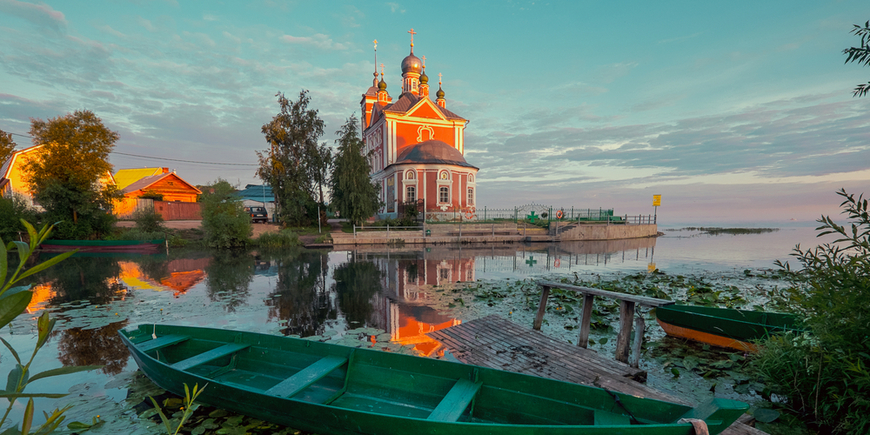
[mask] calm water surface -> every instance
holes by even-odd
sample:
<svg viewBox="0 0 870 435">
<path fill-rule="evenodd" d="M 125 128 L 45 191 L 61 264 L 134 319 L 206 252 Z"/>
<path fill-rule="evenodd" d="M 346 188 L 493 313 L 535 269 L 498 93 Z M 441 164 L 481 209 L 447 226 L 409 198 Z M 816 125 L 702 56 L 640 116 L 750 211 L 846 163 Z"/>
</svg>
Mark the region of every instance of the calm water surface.
<svg viewBox="0 0 870 435">
<path fill-rule="evenodd" d="M 161 322 L 290 335 L 434 357 L 443 355 L 443 348 L 424 334 L 473 319 L 478 311 L 456 307 L 452 299 L 445 297 L 444 286 L 468 282 L 595 274 L 608 275 L 644 272 L 657 268 L 669 274 L 738 272 L 748 268 L 772 268 L 774 259 L 786 261 L 795 244 L 810 247 L 819 243 L 812 228 L 798 227 L 763 234 L 710 236 L 693 231 L 663 229 L 664 236 L 654 239 L 531 245 L 504 245 L 367 248 L 349 251 L 242 252 L 238 253 L 178 252 L 148 256 L 76 256 L 41 274 L 35 284 L 35 297 L 27 312 L 0 333 L 21 354 L 29 354 L 35 341 L 35 318 L 46 309 L 58 320 L 54 335 L 38 355 L 32 373 L 67 365 L 104 365 L 103 370 L 33 383 L 28 392 L 73 392 L 67 399 L 38 401 L 36 409 L 48 409 L 68 403 L 76 405 L 69 413 L 73 420 L 88 421 L 98 413 L 108 423 L 94 433 L 159 433 L 161 428 L 140 422 L 133 408 L 147 395 L 161 392 L 136 375 L 136 365 L 116 335 L 119 329 L 140 323 Z M 0 373 L 9 373 L 15 362 L 5 351 L 0 356 Z M 24 403 L 20 403 L 13 418 L 18 421 Z"/>
</svg>

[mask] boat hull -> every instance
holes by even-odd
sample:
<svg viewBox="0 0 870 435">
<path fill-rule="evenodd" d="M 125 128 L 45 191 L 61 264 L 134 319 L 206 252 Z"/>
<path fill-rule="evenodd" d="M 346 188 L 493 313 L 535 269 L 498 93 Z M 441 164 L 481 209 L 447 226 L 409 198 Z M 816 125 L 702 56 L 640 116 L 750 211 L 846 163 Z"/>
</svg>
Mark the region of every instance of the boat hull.
<svg viewBox="0 0 870 435">
<path fill-rule="evenodd" d="M 745 411 L 747 406 L 741 402 L 717 399 L 706 407 L 692 407 L 608 392 L 601 389 L 514 373 L 425 358 L 347 347 L 277 336 L 200 328 L 143 325 L 134 331 L 121 331 L 122 338 L 142 371 L 159 386 L 181 396 L 185 385 L 208 385 L 197 401 L 275 423 L 322 434 L 550 434 L 554 435 L 603 434 L 689 435 L 695 432 L 690 424 L 677 422 L 682 417 L 706 418 L 711 434 L 719 433 Z M 238 353 L 205 366 L 179 370 L 202 356 L 228 347 L 244 347 Z M 326 360 L 346 361 L 345 365 L 326 365 L 317 381 L 297 391 L 290 386 L 298 378 L 307 377 Z M 182 344 L 194 353 L 170 347 L 148 350 L 149 345 L 166 337 L 191 337 Z M 280 360 L 294 365 L 292 355 L 307 356 L 307 361 L 290 371 L 280 368 Z M 633 425 L 612 394 L 643 423 Z M 459 389 L 462 384 L 473 389 L 470 397 Z M 145 338 L 153 333 L 157 334 L 158 340 Z"/>
<path fill-rule="evenodd" d="M 165 245 L 165 239 L 156 239 L 154 240 L 139 241 L 133 240 L 105 241 L 101 240 L 47 240 L 40 245 L 40 249 L 45 252 L 65 252 L 72 251 L 77 249 L 81 252 L 96 253 L 158 253 Z"/>
<path fill-rule="evenodd" d="M 758 351 L 754 342 L 765 338 L 773 334 L 788 331 L 800 331 L 796 317 L 790 314 L 762 312 L 721 308 L 679 305 L 671 305 L 656 308 L 656 320 L 668 335 L 737 350 L 753 352 Z"/>
</svg>

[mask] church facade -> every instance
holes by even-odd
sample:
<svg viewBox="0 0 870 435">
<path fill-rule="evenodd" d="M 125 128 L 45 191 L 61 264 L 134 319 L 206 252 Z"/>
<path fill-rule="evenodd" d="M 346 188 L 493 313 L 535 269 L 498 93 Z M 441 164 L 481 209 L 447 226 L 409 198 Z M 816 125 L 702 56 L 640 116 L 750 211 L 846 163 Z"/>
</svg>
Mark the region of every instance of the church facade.
<svg viewBox="0 0 870 435">
<path fill-rule="evenodd" d="M 425 71 L 425 55 L 421 59 L 414 55 L 413 28 L 410 53 L 401 62 L 402 82 L 399 96 L 394 100 L 387 90 L 382 63 L 380 77 L 375 70 L 372 85 L 361 98 L 361 119 L 365 151 L 370 156 L 371 178 L 379 187 L 381 201 L 384 205 L 378 215 L 382 217 L 397 217 L 403 204 L 416 203 L 430 214 L 457 211 L 466 215 L 473 215 L 477 197 L 476 179 L 478 168 L 468 163 L 464 158 L 465 150 L 464 132 L 469 121 L 448 109 L 440 78 L 435 100 L 430 97 L 428 78 Z"/>
</svg>

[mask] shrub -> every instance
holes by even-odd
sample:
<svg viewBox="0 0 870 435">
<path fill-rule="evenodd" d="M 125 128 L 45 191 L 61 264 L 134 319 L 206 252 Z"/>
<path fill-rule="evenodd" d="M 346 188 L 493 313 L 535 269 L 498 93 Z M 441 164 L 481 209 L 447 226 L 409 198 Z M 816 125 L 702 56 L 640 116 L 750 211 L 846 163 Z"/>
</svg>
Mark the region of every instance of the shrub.
<svg viewBox="0 0 870 435">
<path fill-rule="evenodd" d="M 135 228 L 143 232 L 153 233 L 160 232 L 166 232 L 166 228 L 164 225 L 164 220 L 162 216 L 155 211 L 153 205 L 145 209 L 137 210 L 133 215 L 133 219 L 135 223 Z"/>
<path fill-rule="evenodd" d="M 252 228 L 249 214 L 245 212 L 240 199 L 234 195 L 234 188 L 226 180 L 218 179 L 216 183 L 210 187 L 210 192 L 202 194 L 202 226 L 204 233 L 205 244 L 210 247 L 217 248 L 234 248 L 246 246 L 252 233 Z"/>
<path fill-rule="evenodd" d="M 870 304 L 870 219 L 867 200 L 841 191 L 837 193 L 844 199 L 841 206 L 849 221 L 847 226 L 839 226 L 830 217 L 822 216 L 820 220 L 819 235 L 833 234 L 839 236 L 834 242 L 805 250 L 798 245 L 792 254 L 803 267 L 793 272 L 789 265 L 777 262 L 793 285 L 789 292 L 800 317 L 804 319 L 811 335 L 769 339 L 761 345 L 761 351 L 752 364 L 765 379 L 772 392 L 786 398 L 788 406 L 825 432 L 847 434 L 870 433 L 870 350 L 870 312 L 866 309 Z"/>
<path fill-rule="evenodd" d="M 29 207 L 26 200 L 19 195 L 14 194 L 9 198 L 0 198 L 0 238 L 4 242 L 8 242 L 14 240 L 19 240 L 19 233 L 26 233 L 26 229 L 21 222 L 22 219 L 29 222 L 36 222 L 37 213 L 34 209 Z"/>
<path fill-rule="evenodd" d="M 262 233 L 259 237 L 254 240 L 254 244 L 263 248 L 277 248 L 299 246 L 302 244 L 296 233 L 285 229 L 278 232 L 268 232 Z"/>
</svg>

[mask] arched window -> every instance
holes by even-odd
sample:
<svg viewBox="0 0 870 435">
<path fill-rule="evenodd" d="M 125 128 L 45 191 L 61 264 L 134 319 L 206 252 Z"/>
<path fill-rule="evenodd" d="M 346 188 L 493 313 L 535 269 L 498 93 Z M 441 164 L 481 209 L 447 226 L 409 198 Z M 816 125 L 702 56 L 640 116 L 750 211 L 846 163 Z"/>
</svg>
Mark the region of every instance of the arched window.
<svg viewBox="0 0 870 435">
<path fill-rule="evenodd" d="M 449 187 L 445 186 L 441 186 L 439 189 L 439 202 L 442 203 L 448 203 L 450 202 L 449 193 Z"/>
<path fill-rule="evenodd" d="M 413 180 L 416 179 L 416 175 L 414 171 L 413 170 L 409 170 L 405 172 L 405 179 L 409 180 Z"/>
<path fill-rule="evenodd" d="M 474 176 L 473 174 L 469 174 L 468 177 L 468 183 L 474 183 Z"/>
<path fill-rule="evenodd" d="M 447 171 L 441 171 L 439 175 L 439 180 L 449 180 L 449 175 Z"/>
</svg>

